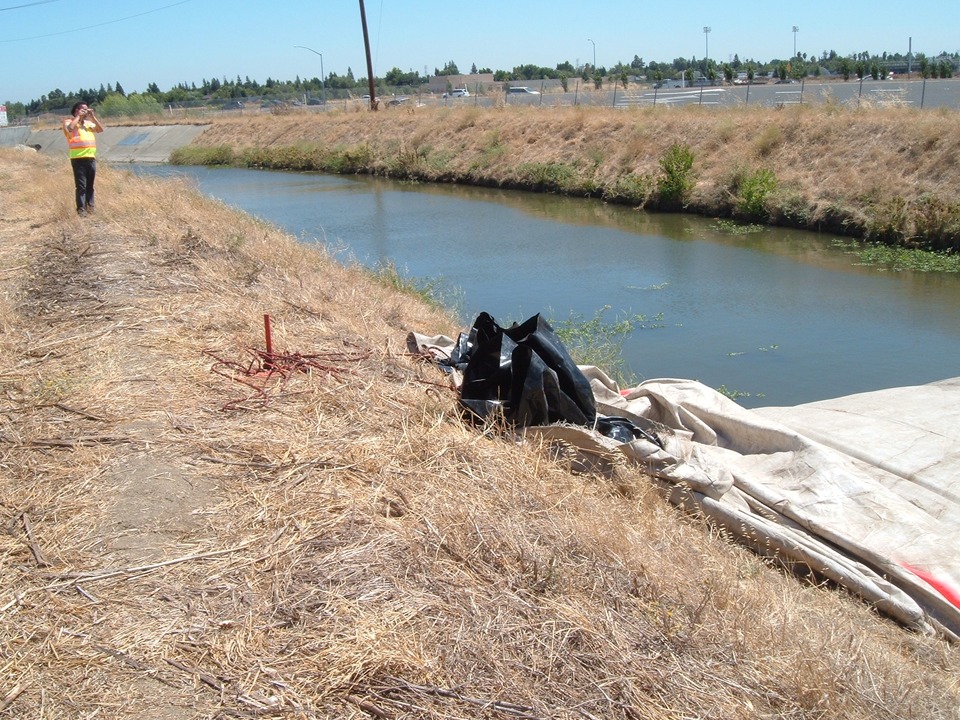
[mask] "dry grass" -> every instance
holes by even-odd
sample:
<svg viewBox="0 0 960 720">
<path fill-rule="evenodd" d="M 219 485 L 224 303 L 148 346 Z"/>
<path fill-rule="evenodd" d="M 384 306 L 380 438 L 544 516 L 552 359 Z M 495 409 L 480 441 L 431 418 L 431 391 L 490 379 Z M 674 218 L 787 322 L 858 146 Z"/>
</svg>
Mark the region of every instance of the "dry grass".
<svg viewBox="0 0 960 720">
<path fill-rule="evenodd" d="M 150 180 L 103 168 L 98 178 L 99 214 L 82 222 L 71 213 L 72 182 L 66 162 L 4 152 L 0 170 L 0 313 L 0 518 L 0 718 L 377 718 L 957 718 L 960 664 L 953 646 L 901 630 L 843 594 L 784 575 L 667 506 L 640 472 L 622 466 L 609 477 L 576 475 L 546 449 L 462 424 L 440 374 L 405 355 L 407 330 L 454 332 L 451 320 L 255 220 L 200 197 L 178 182 Z M 227 361 L 250 362 L 250 348 L 263 348 L 262 314 L 275 320 L 275 350 L 323 357 L 322 368 L 265 381 L 266 395 L 214 372 L 210 351 Z"/>
<path fill-rule="evenodd" d="M 687 201 L 688 210 L 710 215 L 735 215 L 738 178 L 762 169 L 774 172 L 778 187 L 766 203 L 770 222 L 867 237 L 894 221 L 888 209 L 901 201 L 912 212 L 894 234 L 905 244 L 918 240 L 956 249 L 960 236 L 960 136 L 955 131 L 957 111 L 923 111 L 906 107 L 846 107 L 828 103 L 774 108 L 742 107 L 733 109 L 641 107 L 624 110 L 577 107 L 543 109 L 524 107 L 393 108 L 377 113 L 363 111 L 222 118 L 194 142 L 198 146 L 266 149 L 275 153 L 282 167 L 285 150 L 316 148 L 322 152 L 364 148 L 363 170 L 397 177 L 540 189 L 623 200 L 622 185 L 652 188 L 660 172 L 659 160 L 671 145 L 682 144 L 693 150 L 696 185 Z M 950 213 L 945 228 L 923 226 L 923 201 L 933 198 Z M 624 200 L 642 205 L 650 198 L 628 194 Z"/>
</svg>

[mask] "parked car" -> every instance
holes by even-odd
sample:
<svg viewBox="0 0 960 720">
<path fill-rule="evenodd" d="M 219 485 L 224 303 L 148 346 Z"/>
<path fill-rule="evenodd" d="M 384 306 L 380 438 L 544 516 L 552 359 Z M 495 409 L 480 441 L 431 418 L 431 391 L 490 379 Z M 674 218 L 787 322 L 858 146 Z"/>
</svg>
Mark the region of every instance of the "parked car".
<svg viewBox="0 0 960 720">
<path fill-rule="evenodd" d="M 444 93 L 442 97 L 444 98 L 453 97 L 451 98 L 466 97 L 470 97 L 470 94 L 468 90 L 464 88 L 457 88 L 448 93 Z"/>
<path fill-rule="evenodd" d="M 507 94 L 514 94 L 521 95 L 519 94 L 534 95 L 540 95 L 540 92 L 533 90 L 528 87 L 522 86 L 512 86 L 507 88 Z"/>
</svg>

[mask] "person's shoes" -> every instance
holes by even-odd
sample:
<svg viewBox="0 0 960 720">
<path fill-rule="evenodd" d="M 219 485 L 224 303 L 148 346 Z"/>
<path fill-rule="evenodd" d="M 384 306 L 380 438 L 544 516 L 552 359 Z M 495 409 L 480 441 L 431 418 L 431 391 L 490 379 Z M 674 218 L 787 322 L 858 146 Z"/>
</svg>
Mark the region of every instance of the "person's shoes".
<svg viewBox="0 0 960 720">
<path fill-rule="evenodd" d="M 84 208 L 78 208 L 77 211 L 78 216 L 82 217 L 86 215 L 87 213 L 86 209 Z"/>
<path fill-rule="evenodd" d="M 86 213 L 90 215 L 91 215 L 95 214 L 96 210 L 95 206 L 91 204 L 90 204 L 86 206 Z"/>
</svg>

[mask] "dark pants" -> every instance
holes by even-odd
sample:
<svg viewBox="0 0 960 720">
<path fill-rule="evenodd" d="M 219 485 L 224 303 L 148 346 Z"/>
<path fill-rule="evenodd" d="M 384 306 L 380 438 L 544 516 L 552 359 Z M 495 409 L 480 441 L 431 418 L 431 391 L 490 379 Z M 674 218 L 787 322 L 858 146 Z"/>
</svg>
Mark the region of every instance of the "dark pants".
<svg viewBox="0 0 960 720">
<path fill-rule="evenodd" d="M 76 197 L 76 207 L 78 212 L 83 212 L 88 208 L 94 210 L 94 187 L 96 171 L 96 158 L 78 158 L 71 160 L 75 183 Z"/>
</svg>

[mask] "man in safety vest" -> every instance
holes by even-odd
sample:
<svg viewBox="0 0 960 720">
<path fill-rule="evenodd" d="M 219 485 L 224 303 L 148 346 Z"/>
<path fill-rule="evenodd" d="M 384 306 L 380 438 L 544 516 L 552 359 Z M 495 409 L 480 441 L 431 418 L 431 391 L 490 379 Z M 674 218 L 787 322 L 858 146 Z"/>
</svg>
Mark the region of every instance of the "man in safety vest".
<svg viewBox="0 0 960 720">
<path fill-rule="evenodd" d="M 76 206 L 79 216 L 94 212 L 94 187 L 96 171 L 96 133 L 102 132 L 104 128 L 92 109 L 82 102 L 73 105 L 70 118 L 63 120 L 62 128 L 68 143 L 76 190 Z"/>
</svg>

